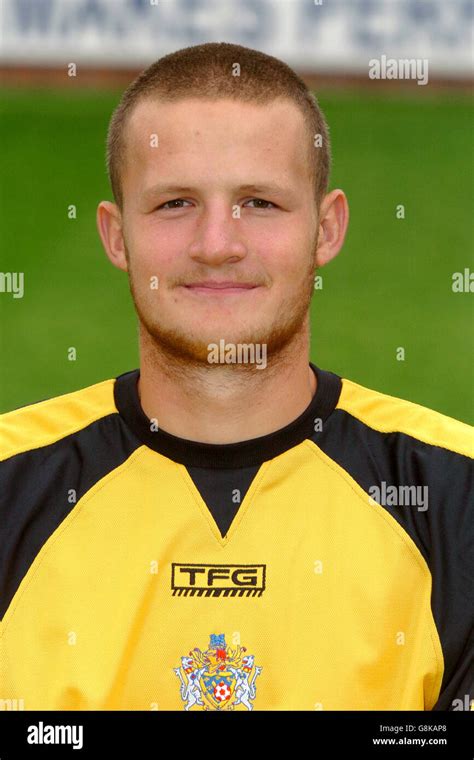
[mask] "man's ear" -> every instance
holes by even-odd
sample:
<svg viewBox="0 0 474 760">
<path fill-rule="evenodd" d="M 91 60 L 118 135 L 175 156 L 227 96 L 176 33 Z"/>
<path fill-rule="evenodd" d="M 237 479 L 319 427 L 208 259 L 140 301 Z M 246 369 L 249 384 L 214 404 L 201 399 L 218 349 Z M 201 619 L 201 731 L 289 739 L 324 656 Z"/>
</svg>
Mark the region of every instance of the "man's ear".
<svg viewBox="0 0 474 760">
<path fill-rule="evenodd" d="M 321 204 L 319 216 L 319 233 L 315 261 L 317 267 L 322 267 L 334 258 L 338 253 L 343 245 L 349 221 L 349 209 L 347 199 L 343 191 L 339 189 L 335 189 L 325 196 Z"/>
<path fill-rule="evenodd" d="M 128 264 L 126 256 L 124 243 L 122 215 L 118 206 L 114 203 L 107 201 L 101 201 L 98 207 L 96 216 L 98 231 L 107 255 L 112 264 L 123 271 L 128 271 Z"/>
</svg>

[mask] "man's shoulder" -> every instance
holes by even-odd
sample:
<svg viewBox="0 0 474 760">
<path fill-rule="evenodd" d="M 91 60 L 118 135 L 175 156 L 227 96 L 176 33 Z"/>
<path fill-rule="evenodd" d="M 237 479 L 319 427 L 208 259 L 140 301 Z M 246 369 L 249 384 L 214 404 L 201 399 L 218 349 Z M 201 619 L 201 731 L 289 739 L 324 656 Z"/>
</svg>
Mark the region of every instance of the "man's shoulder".
<svg viewBox="0 0 474 760">
<path fill-rule="evenodd" d="M 434 447 L 442 448 L 470 458 L 474 458 L 474 428 L 468 424 L 423 405 L 364 386 L 349 379 L 342 378 L 342 387 L 337 408 L 347 413 L 364 425 L 378 432 L 387 434 L 398 433 Z"/>
<path fill-rule="evenodd" d="M 115 378 L 110 378 L 70 392 L 31 403 L 0 415 L 0 460 L 4 460 L 21 453 L 49 445 L 83 429 L 103 417 L 117 412 L 114 400 L 114 388 Z"/>
</svg>

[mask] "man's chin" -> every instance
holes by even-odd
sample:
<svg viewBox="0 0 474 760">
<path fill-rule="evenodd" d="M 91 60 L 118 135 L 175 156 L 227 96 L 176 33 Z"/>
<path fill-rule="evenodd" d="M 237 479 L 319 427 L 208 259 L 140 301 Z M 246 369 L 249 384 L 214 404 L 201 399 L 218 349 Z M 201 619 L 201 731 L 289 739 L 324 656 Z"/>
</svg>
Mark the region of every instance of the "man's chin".
<svg viewBox="0 0 474 760">
<path fill-rule="evenodd" d="M 239 332 L 234 330 L 208 331 L 198 336 L 194 333 L 172 330 L 166 331 L 154 326 L 149 325 L 144 328 L 157 351 L 173 360 L 185 363 L 209 367 L 228 366 L 232 364 L 244 364 L 261 363 L 268 354 L 269 350 L 276 350 L 287 344 L 291 339 L 292 335 L 283 334 L 261 330 L 254 330 L 252 334 Z"/>
<path fill-rule="evenodd" d="M 219 333 L 214 332 L 196 337 L 192 337 L 188 334 L 180 334 L 174 333 L 171 335 L 160 330 L 155 330 L 150 334 L 157 347 L 161 346 L 164 350 L 168 350 L 176 354 L 182 354 L 200 361 L 208 362 L 209 353 L 215 353 L 216 349 L 221 351 L 226 350 L 230 351 L 233 346 L 268 344 L 268 338 L 264 337 L 233 334 L 231 331 L 223 331 Z"/>
</svg>

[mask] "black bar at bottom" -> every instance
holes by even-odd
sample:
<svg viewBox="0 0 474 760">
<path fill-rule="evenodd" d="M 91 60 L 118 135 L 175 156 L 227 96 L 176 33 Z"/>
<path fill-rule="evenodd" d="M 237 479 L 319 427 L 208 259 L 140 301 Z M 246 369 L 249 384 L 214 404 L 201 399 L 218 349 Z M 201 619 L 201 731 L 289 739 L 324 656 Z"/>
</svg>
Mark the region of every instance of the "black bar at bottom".
<svg viewBox="0 0 474 760">
<path fill-rule="evenodd" d="M 393 756 L 408 752 L 410 757 L 430 758 L 443 757 L 472 760 L 474 756 L 474 712 L 388 712 L 384 711 L 322 712 L 270 711 L 228 712 L 54 711 L 0 712 L 0 760 L 14 760 L 25 757 L 77 758 L 95 757 L 106 752 L 109 757 L 130 754 L 131 760 L 171 752 L 190 752 L 192 747 L 220 752 L 234 749 L 244 754 L 255 749 L 257 744 L 268 750 L 278 744 L 279 754 L 302 752 L 306 757 L 310 751 L 314 758 L 327 758 L 342 752 L 359 753 L 376 757 Z"/>
</svg>

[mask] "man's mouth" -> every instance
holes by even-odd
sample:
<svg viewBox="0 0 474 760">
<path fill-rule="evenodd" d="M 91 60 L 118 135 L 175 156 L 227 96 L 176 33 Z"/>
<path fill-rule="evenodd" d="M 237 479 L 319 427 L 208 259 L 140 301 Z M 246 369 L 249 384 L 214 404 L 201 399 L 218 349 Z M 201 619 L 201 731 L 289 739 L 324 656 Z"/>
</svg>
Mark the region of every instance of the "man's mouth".
<svg viewBox="0 0 474 760">
<path fill-rule="evenodd" d="M 200 281 L 183 286 L 190 291 L 196 293 L 222 295 L 236 293 L 243 293 L 255 289 L 260 286 L 253 283 L 244 283 L 232 281 Z"/>
</svg>

